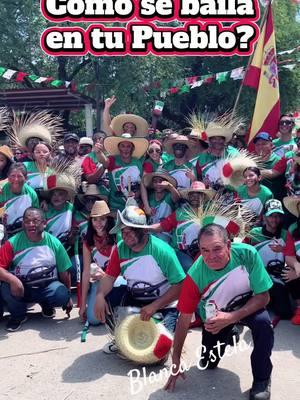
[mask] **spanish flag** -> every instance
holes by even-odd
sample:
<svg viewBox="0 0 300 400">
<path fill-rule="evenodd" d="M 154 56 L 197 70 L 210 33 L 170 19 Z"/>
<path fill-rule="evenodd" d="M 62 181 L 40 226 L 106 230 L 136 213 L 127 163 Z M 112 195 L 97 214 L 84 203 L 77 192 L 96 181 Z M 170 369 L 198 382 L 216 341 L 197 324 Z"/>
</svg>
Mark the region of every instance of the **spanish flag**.
<svg viewBox="0 0 300 400">
<path fill-rule="evenodd" d="M 248 147 L 257 134 L 262 131 L 267 132 L 274 137 L 278 130 L 278 123 L 280 115 L 280 102 L 278 74 L 275 37 L 271 4 L 268 7 L 266 19 L 262 27 L 259 39 L 254 53 L 253 58 L 244 78 L 243 85 L 251 87 L 257 90 L 257 94 L 255 107 L 248 139 Z"/>
</svg>

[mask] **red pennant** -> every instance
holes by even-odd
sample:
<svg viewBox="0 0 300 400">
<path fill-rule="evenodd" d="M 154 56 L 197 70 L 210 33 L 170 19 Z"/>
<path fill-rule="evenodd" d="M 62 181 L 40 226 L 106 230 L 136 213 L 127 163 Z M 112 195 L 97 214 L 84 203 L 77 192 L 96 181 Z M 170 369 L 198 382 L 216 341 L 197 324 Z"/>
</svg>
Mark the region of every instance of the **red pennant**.
<svg viewBox="0 0 300 400">
<path fill-rule="evenodd" d="M 177 87 L 173 87 L 169 89 L 169 93 L 172 94 L 174 94 L 178 92 L 179 90 L 179 88 Z"/>
<path fill-rule="evenodd" d="M 16 82 L 22 82 L 26 76 L 30 75 L 29 74 L 24 72 L 18 72 L 16 78 Z"/>
</svg>

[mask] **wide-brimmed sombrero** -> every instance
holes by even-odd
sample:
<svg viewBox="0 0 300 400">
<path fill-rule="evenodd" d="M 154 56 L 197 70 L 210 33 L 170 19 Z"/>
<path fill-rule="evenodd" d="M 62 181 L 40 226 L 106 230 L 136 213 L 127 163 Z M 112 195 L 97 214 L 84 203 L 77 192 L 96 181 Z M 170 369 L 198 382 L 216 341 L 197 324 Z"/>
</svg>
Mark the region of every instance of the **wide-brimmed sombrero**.
<svg viewBox="0 0 300 400">
<path fill-rule="evenodd" d="M 149 144 L 147 139 L 140 137 L 132 137 L 130 134 L 127 133 L 123 134 L 119 137 L 112 136 L 104 138 L 104 147 L 108 154 L 112 155 L 116 155 L 120 154 L 118 146 L 121 142 L 129 142 L 133 144 L 134 146 L 134 150 L 132 156 L 133 157 L 137 158 L 141 158 L 146 152 Z"/>
<path fill-rule="evenodd" d="M 12 162 L 13 160 L 13 153 L 11 149 L 6 145 L 2 145 L 1 147 L 0 145 L 0 153 L 4 155 L 8 160 Z"/>
<path fill-rule="evenodd" d="M 78 163 L 74 162 L 70 164 L 64 162 L 56 164 L 50 166 L 44 175 L 45 183 L 44 188 L 41 192 L 41 196 L 44 197 L 49 198 L 51 194 L 54 190 L 65 190 L 68 194 L 68 200 L 73 200 L 74 197 L 80 184 L 81 176 L 81 169 Z"/>
<path fill-rule="evenodd" d="M 120 136 L 124 133 L 126 133 L 123 128 L 124 124 L 129 123 L 133 123 L 136 127 L 136 132 L 133 137 L 146 137 L 148 136 L 148 132 L 149 126 L 146 120 L 143 118 L 134 114 L 121 114 L 113 118 L 110 125 L 112 130 L 116 136 Z"/>
<path fill-rule="evenodd" d="M 300 215 L 298 207 L 300 208 L 300 204 L 299 206 L 300 200 L 300 196 L 288 196 L 283 199 L 283 201 L 284 205 L 289 212 L 298 218 L 299 218 Z"/>
<path fill-rule="evenodd" d="M 215 196 L 216 192 L 212 189 L 207 189 L 204 184 L 203 182 L 197 181 L 192 182 L 192 183 L 190 188 L 186 189 L 179 190 L 179 192 L 182 198 L 188 200 L 188 197 L 189 193 L 202 193 L 206 198 L 206 200 L 210 200 Z"/>
<path fill-rule="evenodd" d="M 33 113 L 17 116 L 14 113 L 13 123 L 10 130 L 8 130 L 8 134 L 11 144 L 18 147 L 25 147 L 29 138 L 37 138 L 51 145 L 55 145 L 60 138 L 62 138 L 63 132 L 63 122 L 62 118 L 47 111 L 41 111 Z"/>
<path fill-rule="evenodd" d="M 140 315 L 129 315 L 122 320 L 115 328 L 114 332 L 116 344 L 119 352 L 128 359 L 139 364 L 154 364 L 166 358 L 171 349 L 173 341 L 173 336 L 165 327 L 161 322 L 157 322 L 152 318 L 148 321 L 143 321 L 140 319 Z"/>
<path fill-rule="evenodd" d="M 169 139 L 167 139 L 164 145 L 166 152 L 170 154 L 174 154 L 173 145 L 176 144 L 182 144 L 186 145 L 189 151 L 192 152 L 193 150 L 194 144 L 189 140 L 187 136 L 181 135 L 177 135 L 177 137 Z"/>
<path fill-rule="evenodd" d="M 97 185 L 95 184 L 88 184 L 83 194 L 78 194 L 77 196 L 79 200 L 83 203 L 85 202 L 85 197 L 90 196 L 92 196 L 97 198 L 100 200 L 104 200 L 106 201 L 108 197 L 104 195 L 101 194 Z"/>
<path fill-rule="evenodd" d="M 135 200 L 130 198 L 127 201 L 125 209 L 121 213 L 118 209 L 116 223 L 114 227 L 110 230 L 109 234 L 115 234 L 119 232 L 122 228 L 127 227 L 146 229 L 150 227 L 147 224 L 147 218 L 145 212 L 140 208 L 138 206 Z"/>
<path fill-rule="evenodd" d="M 144 175 L 143 179 L 142 181 L 146 188 L 153 188 L 153 186 L 152 181 L 154 177 L 159 177 L 166 181 L 167 181 L 172 184 L 175 188 L 177 187 L 177 183 L 176 179 L 171 176 L 168 172 L 162 169 L 160 169 L 155 172 Z"/>
<path fill-rule="evenodd" d="M 221 176 L 223 184 L 235 188 L 237 188 L 243 184 L 244 182 L 243 172 L 250 167 L 262 168 L 262 164 L 259 157 L 249 153 L 245 150 L 240 150 L 240 152 L 233 156 L 226 159 L 221 169 Z"/>
<path fill-rule="evenodd" d="M 224 137 L 227 144 L 232 138 L 234 132 L 236 132 L 243 123 L 243 119 L 231 113 L 227 112 L 220 116 L 214 117 L 207 115 L 199 115 L 193 114 L 189 117 L 189 121 L 192 129 L 199 133 L 199 139 L 208 142 L 208 139 L 214 137 Z"/>
</svg>

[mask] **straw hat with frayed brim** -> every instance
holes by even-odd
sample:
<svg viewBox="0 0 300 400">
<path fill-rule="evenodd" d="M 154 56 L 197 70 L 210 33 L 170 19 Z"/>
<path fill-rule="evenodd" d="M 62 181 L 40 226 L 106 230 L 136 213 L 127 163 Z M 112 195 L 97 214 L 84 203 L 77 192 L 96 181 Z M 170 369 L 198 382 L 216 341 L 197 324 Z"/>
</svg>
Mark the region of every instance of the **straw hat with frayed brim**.
<svg viewBox="0 0 300 400">
<path fill-rule="evenodd" d="M 2 145 L 1 147 L 0 145 L 0 153 L 4 155 L 6 157 L 11 161 L 13 161 L 13 153 L 10 148 L 6 145 Z"/>
<path fill-rule="evenodd" d="M 299 205 L 300 201 L 300 197 L 298 196 L 288 196 L 283 199 L 283 203 L 287 210 L 292 214 L 298 218 L 299 218 L 300 214 L 299 211 L 300 207 Z"/>
<path fill-rule="evenodd" d="M 140 315 L 129 315 L 121 321 L 119 325 L 116 326 L 114 333 L 117 348 L 121 354 L 130 360 L 140 364 L 154 364 L 165 358 L 169 353 L 171 349 L 173 341 L 173 335 L 166 329 L 162 323 L 156 323 L 152 317 L 149 321 L 143 321 L 140 319 Z"/>
<path fill-rule="evenodd" d="M 90 215 L 91 218 L 96 217 L 107 216 L 111 215 L 110 209 L 109 208 L 107 204 L 104 200 L 99 200 L 101 201 L 96 201 L 93 206 Z"/>
<path fill-rule="evenodd" d="M 136 132 L 134 136 L 137 137 L 146 137 L 148 136 L 148 132 L 149 126 L 146 120 L 143 118 L 134 114 L 121 114 L 115 117 L 114 117 L 111 123 L 111 128 L 115 134 L 116 136 L 120 136 L 124 133 L 125 133 L 123 129 L 124 124 L 129 123 L 133 123 L 136 127 Z"/>
<path fill-rule="evenodd" d="M 72 200 L 74 198 L 76 191 L 76 185 L 75 181 L 72 176 L 66 175 L 68 174 L 60 174 L 58 175 L 51 175 L 47 177 L 46 185 L 46 189 L 41 191 L 41 195 L 46 198 L 50 198 L 53 191 L 56 190 L 63 190 L 67 192 L 68 196 L 68 200 Z"/>
<path fill-rule="evenodd" d="M 115 234 L 119 232 L 122 228 L 127 227 L 137 228 L 142 229 L 146 229 L 150 227 L 147 224 L 147 220 L 146 215 L 143 210 L 139 208 L 140 207 L 133 205 L 132 205 L 125 207 L 125 208 L 122 212 L 122 213 L 118 210 L 116 223 L 109 233 L 111 234 Z"/>
<path fill-rule="evenodd" d="M 122 134 L 122 136 L 118 137 L 112 136 L 105 138 L 104 143 L 104 147 L 108 154 L 112 155 L 113 156 L 118 155 L 120 154 L 119 150 L 118 145 L 123 142 L 129 142 L 133 144 L 134 146 L 134 150 L 132 156 L 132 157 L 140 159 L 146 152 L 149 144 L 147 139 L 140 137 L 133 137 L 129 134 Z"/>
<path fill-rule="evenodd" d="M 164 145 L 166 152 L 170 154 L 174 154 L 173 145 L 176 144 L 183 144 L 187 146 L 189 151 L 192 152 L 193 150 L 194 145 L 186 136 L 182 135 L 178 135 L 176 138 L 172 139 L 167 139 L 167 140 Z"/>
<path fill-rule="evenodd" d="M 212 189 L 206 189 L 204 186 L 200 185 L 194 185 L 199 182 L 193 182 L 191 187 L 188 189 L 179 190 L 181 197 L 187 200 L 188 200 L 188 197 L 189 193 L 201 193 L 208 199 L 206 200 L 211 200 L 216 194 L 216 192 Z"/>
<path fill-rule="evenodd" d="M 89 196 L 93 196 L 99 198 L 99 200 L 107 200 L 107 196 L 101 194 L 96 184 L 89 184 L 87 187 L 86 192 L 85 190 L 84 194 L 78 194 L 77 196 L 80 201 L 84 203 L 85 199 L 85 197 Z"/>
<path fill-rule="evenodd" d="M 176 179 L 171 176 L 167 171 L 161 171 L 158 171 L 144 175 L 143 180 L 145 187 L 149 188 L 153 188 L 153 186 L 152 182 L 153 178 L 158 177 L 162 178 L 163 180 L 167 181 L 171 184 L 176 188 L 177 187 L 177 183 Z"/>
</svg>

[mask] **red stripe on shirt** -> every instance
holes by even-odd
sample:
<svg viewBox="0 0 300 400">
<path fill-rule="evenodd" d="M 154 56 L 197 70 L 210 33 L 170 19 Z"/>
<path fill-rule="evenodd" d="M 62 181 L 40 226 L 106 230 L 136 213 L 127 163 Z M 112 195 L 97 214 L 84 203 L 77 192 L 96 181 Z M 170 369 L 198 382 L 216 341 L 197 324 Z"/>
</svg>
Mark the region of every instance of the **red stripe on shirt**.
<svg viewBox="0 0 300 400">
<path fill-rule="evenodd" d="M 6 241 L 4 245 L 0 247 L 0 267 L 5 269 L 8 270 L 13 260 L 14 255 L 14 251 L 12 246 L 10 242 L 8 241 Z"/>
<path fill-rule="evenodd" d="M 187 275 L 183 283 L 178 303 L 177 308 L 181 313 L 191 314 L 196 311 L 199 302 L 201 298 L 201 294 L 198 287 L 191 277 Z"/>
<path fill-rule="evenodd" d="M 107 267 L 106 271 L 106 274 L 116 278 L 120 275 L 121 271 L 120 259 L 119 258 L 118 249 L 116 245 L 112 251 Z"/>
</svg>

